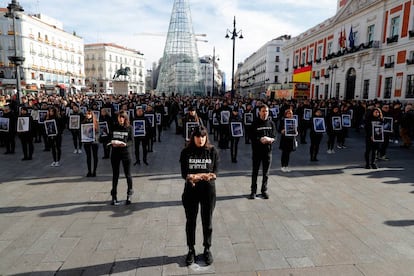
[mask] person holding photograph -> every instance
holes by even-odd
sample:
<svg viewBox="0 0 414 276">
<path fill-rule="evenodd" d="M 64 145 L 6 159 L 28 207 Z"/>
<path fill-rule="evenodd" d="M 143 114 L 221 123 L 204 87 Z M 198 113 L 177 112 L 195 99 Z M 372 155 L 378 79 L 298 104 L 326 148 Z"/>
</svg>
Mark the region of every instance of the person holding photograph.
<svg viewBox="0 0 414 276">
<path fill-rule="evenodd" d="M 143 161 L 145 165 L 148 165 L 147 158 L 148 146 L 148 142 L 150 138 L 150 122 L 148 118 L 144 116 L 144 111 L 142 107 L 138 107 L 135 112 L 136 113 L 134 118 L 134 122 L 136 120 L 141 120 L 145 122 L 145 135 L 143 136 L 134 136 L 135 157 L 135 161 L 134 166 L 138 164 L 140 164 L 140 147 L 142 146 Z"/>
<path fill-rule="evenodd" d="M 71 128 L 70 131 L 72 135 L 72 137 L 74 148 L 74 152 L 72 153 L 82 153 L 82 146 L 80 128 L 80 123 L 77 128 Z M 75 103 L 73 104 L 72 105 L 72 112 L 70 115 L 80 116 L 79 117 L 79 122 L 82 122 L 84 119 L 84 114 L 80 111 L 79 106 Z M 69 120 L 70 120 L 70 116 L 68 116 Z M 72 122 L 69 122 L 69 123 L 70 124 Z"/>
<path fill-rule="evenodd" d="M 22 160 L 22 161 L 31 160 L 32 160 L 32 156 L 34 151 L 33 137 L 34 131 L 34 121 L 32 117 L 28 114 L 28 111 L 27 107 L 21 107 L 20 116 L 24 118 L 28 118 L 28 131 L 19 132 L 18 135 L 20 139 L 22 147 L 23 155 L 24 156 Z"/>
<path fill-rule="evenodd" d="M 382 113 L 380 108 L 374 108 L 366 114 L 365 123 L 365 153 L 364 155 L 366 164 L 365 167 L 367 169 L 377 169 L 376 160 L 376 155 L 381 143 L 374 141 L 373 125 L 382 124 Z"/>
<path fill-rule="evenodd" d="M 261 190 L 262 196 L 265 200 L 269 198 L 267 191 L 268 178 L 269 170 L 272 160 L 272 145 L 276 138 L 276 128 L 274 122 L 271 120 L 269 120 L 269 109 L 267 105 L 264 104 L 260 106 L 259 115 L 254 122 L 252 126 L 252 133 L 251 137 L 252 147 L 252 168 L 251 191 L 248 199 L 255 199 L 257 191 L 257 181 L 260 165 L 262 163 L 262 171 L 263 173 Z"/>
<path fill-rule="evenodd" d="M 108 127 L 109 132 L 106 136 L 102 136 L 102 134 L 99 138 L 100 144 L 101 142 L 103 146 L 104 156 L 101 158 L 104 159 L 108 159 L 110 155 L 110 146 L 108 146 L 108 142 L 109 143 L 111 139 L 110 134 L 112 131 L 113 121 L 111 117 L 108 113 L 106 108 L 102 108 L 100 111 L 99 122 L 106 122 Z"/>
<path fill-rule="evenodd" d="M 52 154 L 53 162 L 51 163 L 51 167 L 58 167 L 60 166 L 62 139 L 62 134 L 65 127 L 65 121 L 61 118 L 60 113 L 57 107 L 53 106 L 48 109 L 48 112 L 46 116 L 46 120 L 54 120 L 56 124 L 56 129 L 54 134 L 52 135 L 48 135 L 48 144 L 50 145 Z"/>
<path fill-rule="evenodd" d="M 232 135 L 230 135 L 230 147 L 231 159 L 232 163 L 237 163 L 238 144 L 240 139 L 240 137 L 235 137 Z M 242 121 L 239 115 L 239 111 L 238 107 L 234 107 L 231 114 L 230 118 L 230 122 L 229 127 L 231 127 L 231 123 L 234 122 L 238 122 L 242 123 Z M 231 131 L 230 129 L 230 133 L 232 133 Z"/>
<path fill-rule="evenodd" d="M 132 130 L 129 119 L 128 113 L 124 111 L 119 111 L 117 118 L 117 123 L 115 123 L 112 134 L 111 146 L 112 144 L 111 162 L 113 175 L 112 180 L 112 187 L 111 194 L 112 198 L 111 203 L 113 205 L 119 205 L 117 197 L 117 189 L 120 171 L 120 165 L 122 161 L 122 164 L 127 183 L 127 194 L 126 205 L 131 204 L 131 197 L 134 193 L 133 188 L 133 182 L 131 174 L 131 155 L 129 149 L 131 145 L 132 139 Z"/>
<path fill-rule="evenodd" d="M 82 124 L 93 124 L 93 129 L 91 130 L 95 132 L 95 140 L 90 142 L 83 142 L 83 144 L 87 159 L 87 164 L 88 172 L 86 176 L 89 177 L 96 177 L 96 171 L 98 163 L 98 149 L 99 145 L 97 140 L 99 136 L 99 125 L 97 120 L 93 111 L 89 109 L 86 113 L 84 119 L 81 123 Z M 93 171 L 92 168 L 92 157 L 93 159 Z"/>
<path fill-rule="evenodd" d="M 296 140 L 296 136 L 286 135 L 287 127 L 285 124 L 285 119 L 293 119 L 293 112 L 291 109 L 287 109 L 284 113 L 284 117 L 283 117 L 279 126 L 279 133 L 281 134 L 280 145 L 279 143 L 279 148 L 282 152 L 281 157 L 281 171 L 284 172 L 290 172 L 289 166 L 290 156 L 291 152 L 295 150 L 297 141 Z"/>
<path fill-rule="evenodd" d="M 333 122 L 333 117 L 336 117 L 341 118 L 341 115 L 339 107 L 340 106 L 334 105 L 329 113 L 327 117 L 326 123 L 328 139 L 327 146 L 328 148 L 327 153 L 330 154 L 334 154 L 335 152 L 334 148 L 335 144 L 335 140 L 338 140 L 341 134 L 342 129 L 341 127 L 341 123 L 340 119 L 338 119 Z"/>
<path fill-rule="evenodd" d="M 215 147 L 209 142 L 208 131 L 203 125 L 195 128 L 190 138 L 188 145 L 182 150 L 180 155 L 181 175 L 185 182 L 184 191 L 182 195 L 182 201 L 186 217 L 186 235 L 187 245 L 189 249 L 186 259 L 186 264 L 190 265 L 196 261 L 195 245 L 197 217 L 200 205 L 201 208 L 201 218 L 203 230 L 203 241 L 204 251 L 203 255 L 205 263 L 209 265 L 214 261 L 210 249 L 212 242 L 212 219 L 216 201 L 216 195 L 215 180 L 217 175 L 218 163 L 218 153 Z"/>
<path fill-rule="evenodd" d="M 149 130 L 147 133 L 148 137 L 147 143 L 148 147 L 148 152 L 153 152 L 153 145 L 156 140 L 156 120 L 154 110 L 152 105 L 150 104 L 146 106 L 145 114 L 150 114 L 154 117 L 152 117 L 152 121 L 149 120 L 150 124 L 149 125 L 148 131 Z"/>
<path fill-rule="evenodd" d="M 14 154 L 15 152 L 15 148 L 16 142 L 15 144 L 15 139 L 17 128 L 16 124 L 17 122 L 17 118 L 14 112 L 9 105 L 5 105 L 3 108 L 3 117 L 9 119 L 9 124 L 8 131 L 6 132 L 1 132 L 1 135 L 3 139 L 5 147 L 6 147 L 6 152 L 3 153 L 5 154 Z"/>
<path fill-rule="evenodd" d="M 319 126 L 315 126 L 314 122 L 316 121 L 312 120 L 311 122 L 310 135 L 310 142 L 311 140 L 310 149 L 310 161 L 319 161 L 317 158 L 319 151 L 320 144 L 323 137 L 323 132 L 317 132 L 316 133 L 315 128 Z M 324 120 L 324 118 L 322 112 L 319 108 L 317 108 L 314 113 L 313 118 L 319 118 L 323 120 Z"/>
<path fill-rule="evenodd" d="M 384 132 L 384 142 L 380 144 L 380 147 L 377 154 L 377 159 L 384 161 L 388 161 L 390 159 L 386 156 L 386 152 L 389 145 L 391 134 L 390 132 Z M 390 112 L 390 106 L 388 103 L 384 103 L 381 108 L 381 110 L 383 118 L 386 117 L 390 117 L 392 116 Z"/>
</svg>

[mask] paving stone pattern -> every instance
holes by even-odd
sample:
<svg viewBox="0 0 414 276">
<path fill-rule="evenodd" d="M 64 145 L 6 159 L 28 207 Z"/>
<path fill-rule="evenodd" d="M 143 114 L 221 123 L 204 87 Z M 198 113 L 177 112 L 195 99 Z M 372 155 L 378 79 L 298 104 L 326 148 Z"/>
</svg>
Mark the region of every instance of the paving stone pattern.
<svg viewBox="0 0 414 276">
<path fill-rule="evenodd" d="M 185 234 L 185 218 L 181 200 L 183 187 L 178 160 L 185 140 L 172 129 L 162 132 L 162 142 L 154 143 L 154 152 L 148 154 L 149 167 L 142 164 L 133 167 L 134 194 L 131 205 L 109 206 L 112 173 L 109 160 L 99 159 L 97 178 L 86 177 L 86 154 L 74 154 L 70 133 L 65 131 L 63 139 L 63 153 L 60 167 L 49 167 L 52 160 L 51 153 L 42 151 L 42 144 L 35 144 L 35 152 L 33 161 L 21 161 L 22 155 L 18 138 L 15 155 L 0 155 L 0 275 L 258 275 L 414 275 L 414 150 L 402 149 L 392 143 L 388 151 L 389 161 L 380 161 L 378 170 L 363 169 L 364 134 L 350 131 L 346 149 L 335 149 L 335 154 L 326 154 L 326 136 L 322 142 L 319 162 L 309 162 L 309 144 L 301 145 L 291 156 L 291 173 L 280 172 L 280 152 L 276 144 L 273 153 L 273 162 L 269 179 L 269 199 L 248 200 L 251 174 L 251 148 L 240 139 L 238 163 L 231 163 L 230 150 L 220 150 L 219 174 L 217 181 L 217 204 L 214 215 L 213 246 L 214 263 L 207 267 L 202 259 L 202 244 L 201 221 L 198 222 L 196 252 L 198 256 L 197 263 L 187 267 L 184 260 L 187 252 Z M 119 185 L 119 198 L 124 201 L 126 197 L 126 182 L 121 170 Z M 103 153 L 100 147 L 100 159 Z"/>
</svg>

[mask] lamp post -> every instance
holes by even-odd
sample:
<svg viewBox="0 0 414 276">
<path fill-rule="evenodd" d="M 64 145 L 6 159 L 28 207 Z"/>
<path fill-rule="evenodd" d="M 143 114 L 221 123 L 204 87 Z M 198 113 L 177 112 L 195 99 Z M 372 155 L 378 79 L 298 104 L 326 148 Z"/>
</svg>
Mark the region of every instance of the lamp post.
<svg viewBox="0 0 414 276">
<path fill-rule="evenodd" d="M 231 97 L 233 100 L 235 92 L 234 87 L 234 76 L 235 58 L 235 41 L 238 36 L 239 39 L 243 39 L 242 30 L 237 31 L 236 28 L 236 20 L 234 15 L 233 28 L 232 32 L 228 29 L 227 29 L 225 38 L 229 38 L 233 40 L 232 59 L 232 70 Z M 230 36 L 229 34 L 231 34 L 231 38 Z"/>
<path fill-rule="evenodd" d="M 334 70 L 338 68 L 337 64 L 332 65 L 334 66 L 328 65 L 330 66 L 326 69 L 331 72 L 332 72 L 332 75 L 330 81 L 330 85 L 328 99 L 331 99 L 332 97 L 332 92 L 333 80 Z"/>
<path fill-rule="evenodd" d="M 17 99 L 16 99 L 18 104 L 20 103 L 21 91 L 20 67 L 23 63 L 25 59 L 24 57 L 18 55 L 17 48 L 17 38 L 16 31 L 15 20 L 20 18 L 19 17 L 17 13 L 16 15 L 16 12 L 23 12 L 24 10 L 20 4 L 16 1 L 12 0 L 12 2 L 8 4 L 7 8 L 7 12 L 4 16 L 8 18 L 12 18 L 13 37 L 14 41 L 14 56 L 8 56 L 8 59 L 15 65 L 16 73 L 16 89 Z"/>
<path fill-rule="evenodd" d="M 215 47 L 213 47 L 213 56 L 212 63 L 213 61 L 212 74 L 212 91 L 211 96 L 215 95 L 214 94 L 215 88 L 215 64 L 216 60 L 215 51 Z M 216 59 L 219 60 L 219 58 Z"/>
</svg>

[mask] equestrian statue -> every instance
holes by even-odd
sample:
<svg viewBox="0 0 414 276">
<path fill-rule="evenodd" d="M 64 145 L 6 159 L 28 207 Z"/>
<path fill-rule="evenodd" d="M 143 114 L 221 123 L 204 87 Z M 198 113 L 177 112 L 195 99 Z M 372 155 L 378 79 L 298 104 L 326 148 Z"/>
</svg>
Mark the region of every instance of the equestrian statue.
<svg viewBox="0 0 414 276">
<path fill-rule="evenodd" d="M 113 79 L 116 79 L 120 77 L 120 76 L 129 77 L 130 69 L 129 67 L 122 68 L 122 67 L 116 71 L 113 77 Z"/>
</svg>

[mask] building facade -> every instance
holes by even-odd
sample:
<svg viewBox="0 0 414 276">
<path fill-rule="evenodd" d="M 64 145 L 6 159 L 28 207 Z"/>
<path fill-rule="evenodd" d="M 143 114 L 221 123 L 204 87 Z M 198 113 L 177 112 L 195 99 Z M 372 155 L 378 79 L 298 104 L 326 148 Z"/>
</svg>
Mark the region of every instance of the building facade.
<svg viewBox="0 0 414 276">
<path fill-rule="evenodd" d="M 85 44 L 85 76 L 86 74 L 85 84 L 89 89 L 90 91 L 100 93 L 116 93 L 113 88 L 113 82 L 117 80 L 124 80 L 128 81 L 128 93 L 145 94 L 145 60 L 143 54 L 138 51 L 130 49 L 111 43 L 97 43 L 95 44 Z M 119 69 L 125 69 L 130 72 L 126 75 L 117 75 Z"/>
<path fill-rule="evenodd" d="M 235 75 L 235 82 L 236 92 L 242 96 L 259 97 L 264 94 L 275 85 L 282 83 L 283 69 L 285 66 L 285 59 L 282 49 L 286 42 L 290 40 L 290 36 L 286 35 L 283 35 L 268 42 L 238 65 Z"/>
<path fill-rule="evenodd" d="M 209 56 L 204 56 L 200 58 L 200 68 L 204 86 L 204 95 L 209 96 L 220 95 L 223 93 L 222 88 L 223 83 L 221 70 L 218 68 L 218 64 L 216 62 L 216 58 Z"/>
<path fill-rule="evenodd" d="M 379 99 L 404 101 L 414 98 L 414 1 L 410 0 L 338 0 L 338 9 L 336 15 L 290 40 L 284 47 L 286 68 L 284 78 L 286 83 L 293 83 L 293 89 L 307 89 L 309 98 L 320 99 L 334 98 L 351 100 L 368 99 Z"/>
<path fill-rule="evenodd" d="M 15 92 L 17 84 L 16 75 L 16 69 L 13 63 L 9 61 L 8 56 L 20 56 L 24 58 L 24 62 L 20 67 L 20 83 L 23 94 L 33 92 L 43 91 L 47 93 L 53 93 L 57 92 L 64 93 L 69 93 L 78 91 L 84 84 L 84 60 L 83 39 L 74 33 L 64 32 L 62 23 L 54 19 L 41 14 L 29 15 L 22 13 L 18 13 L 18 19 L 13 20 L 2 15 L 7 14 L 7 9 L 0 9 L 0 48 L 0 93 L 5 94 L 11 94 Z"/>
</svg>

